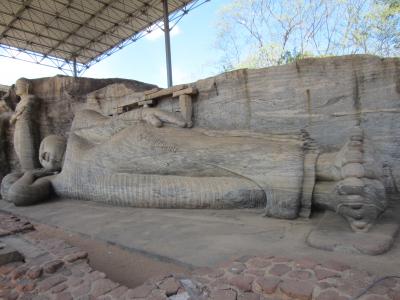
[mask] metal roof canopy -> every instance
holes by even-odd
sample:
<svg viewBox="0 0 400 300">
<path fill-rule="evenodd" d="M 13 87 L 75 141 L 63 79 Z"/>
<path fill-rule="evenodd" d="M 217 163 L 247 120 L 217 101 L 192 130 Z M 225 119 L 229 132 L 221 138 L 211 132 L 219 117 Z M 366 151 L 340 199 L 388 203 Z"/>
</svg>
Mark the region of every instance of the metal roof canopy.
<svg viewBox="0 0 400 300">
<path fill-rule="evenodd" d="M 169 40 L 169 26 L 168 21 L 172 23 L 171 30 L 187 12 L 211 0 L 24 0 L 0 0 L 0 56 L 18 59 L 57 68 L 67 74 L 81 74 L 91 66 L 144 36 L 159 26 L 159 22 L 164 19 L 167 36 Z"/>
</svg>

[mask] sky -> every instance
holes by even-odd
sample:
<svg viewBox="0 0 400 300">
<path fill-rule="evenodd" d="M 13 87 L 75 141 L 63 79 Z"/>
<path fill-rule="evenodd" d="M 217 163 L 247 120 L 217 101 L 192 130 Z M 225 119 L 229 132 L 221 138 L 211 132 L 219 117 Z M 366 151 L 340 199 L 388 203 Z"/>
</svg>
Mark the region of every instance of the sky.
<svg viewBox="0 0 400 300">
<path fill-rule="evenodd" d="M 215 47 L 217 17 L 219 9 L 230 2 L 229 0 L 212 0 L 189 12 L 171 31 L 171 43 L 173 78 L 173 85 L 191 82 L 217 74 L 216 64 L 219 54 Z M 89 68 L 82 76 L 96 78 L 125 78 L 155 84 L 161 87 L 167 87 L 164 39 L 163 32 L 159 28 L 148 35 Z M 62 72 L 56 69 L 8 58 L 0 57 L 0 84 L 11 85 L 20 77 L 33 78 L 54 76 Z"/>
</svg>

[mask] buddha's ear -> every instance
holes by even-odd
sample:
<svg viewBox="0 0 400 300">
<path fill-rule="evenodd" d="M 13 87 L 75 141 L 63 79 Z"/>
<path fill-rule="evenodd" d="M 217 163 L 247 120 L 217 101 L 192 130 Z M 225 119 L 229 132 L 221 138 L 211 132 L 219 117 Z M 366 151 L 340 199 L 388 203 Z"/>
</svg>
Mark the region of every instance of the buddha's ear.
<svg viewBox="0 0 400 300">
<path fill-rule="evenodd" d="M 49 155 L 49 153 L 47 152 L 43 152 L 41 155 L 41 159 L 48 162 L 50 158 Z"/>
</svg>

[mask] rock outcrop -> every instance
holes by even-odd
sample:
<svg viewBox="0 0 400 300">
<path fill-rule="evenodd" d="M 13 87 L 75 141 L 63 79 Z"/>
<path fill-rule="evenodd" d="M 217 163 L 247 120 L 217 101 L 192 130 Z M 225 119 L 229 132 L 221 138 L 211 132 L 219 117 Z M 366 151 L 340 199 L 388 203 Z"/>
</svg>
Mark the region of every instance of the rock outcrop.
<svg viewBox="0 0 400 300">
<path fill-rule="evenodd" d="M 40 107 L 39 112 L 35 119 L 39 125 L 39 130 L 40 134 L 38 144 L 45 137 L 51 134 L 56 134 L 66 137 L 69 132 L 75 112 L 76 112 L 86 107 L 87 95 L 92 92 L 113 84 L 117 84 L 123 87 L 130 92 L 139 92 L 154 88 L 154 85 L 148 84 L 133 80 L 123 79 L 104 79 L 82 78 L 76 78 L 65 76 L 54 76 L 56 77 L 34 79 L 30 80 L 31 86 L 30 93 L 36 97 L 40 103 Z M 12 141 L 13 131 L 14 127 L 11 127 L 8 139 L 7 156 L 11 170 L 19 170 L 20 166 L 14 150 Z M 12 90 L 10 94 L 16 94 Z M 15 106 L 10 108 L 15 109 Z"/>
<path fill-rule="evenodd" d="M 350 129 L 355 125 L 359 125 L 363 128 L 365 136 L 372 144 L 375 157 L 386 165 L 386 176 L 393 175 L 395 182 L 388 180 L 386 184 L 394 191 L 400 184 L 400 58 L 383 58 L 367 55 L 320 58 L 307 58 L 291 64 L 254 70 L 244 69 L 230 72 L 195 82 L 194 84 L 198 90 L 197 96 L 193 97 L 193 122 L 195 127 L 223 130 L 249 130 L 257 132 L 280 134 L 288 134 L 304 129 L 323 151 L 329 152 L 339 149 L 346 141 Z M 171 99 L 166 99 L 160 103 L 159 108 L 179 110 L 178 102 Z"/>
<path fill-rule="evenodd" d="M 191 84 L 160 90 L 154 86 L 132 81 L 60 77 L 33 80 L 31 92 L 41 103 L 39 117 L 41 138 L 53 134 L 68 138 L 64 165 L 60 174 L 49 180 L 57 195 L 117 204 L 145 207 L 201 208 L 254 207 L 266 203 L 266 214 L 273 217 L 294 218 L 300 215 L 309 216 L 312 203 L 342 214 L 356 231 L 366 231 L 387 207 L 386 193 L 397 193 L 400 179 L 399 133 L 400 91 L 400 60 L 393 58 L 382 59 L 374 56 L 346 56 L 316 59 L 305 59 L 289 65 L 255 70 L 237 70 Z M 19 191 L 32 190 L 37 187 L 36 175 L 28 174 L 14 183 L 20 185 Z"/>
</svg>

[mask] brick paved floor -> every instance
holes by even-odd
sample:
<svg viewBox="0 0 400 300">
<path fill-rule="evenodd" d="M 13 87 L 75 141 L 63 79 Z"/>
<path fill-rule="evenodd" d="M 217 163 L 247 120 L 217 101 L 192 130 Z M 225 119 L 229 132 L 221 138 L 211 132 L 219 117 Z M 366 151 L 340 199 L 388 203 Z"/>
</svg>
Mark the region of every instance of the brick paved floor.
<svg viewBox="0 0 400 300">
<path fill-rule="evenodd" d="M 0 266 L 0 299 L 171 299 L 179 300 L 190 299 L 230 299 L 235 300 L 292 299 L 345 300 L 355 296 L 377 278 L 373 275 L 361 270 L 353 269 L 342 263 L 333 260 L 319 263 L 310 259 L 300 259 L 294 260 L 284 257 L 239 257 L 215 268 L 199 268 L 191 274 L 168 274 L 149 279 L 141 286 L 131 289 L 112 281 L 103 273 L 93 269 L 89 264 L 87 253 L 59 239 L 40 239 L 24 232 L 35 229 L 29 221 L 8 214 L 0 213 L 0 235 L 15 236 L 33 249 L 35 254 L 26 258 L 25 262 L 15 262 Z M 400 279 L 391 278 L 380 282 L 359 299 L 367 300 L 400 300 Z"/>
</svg>

